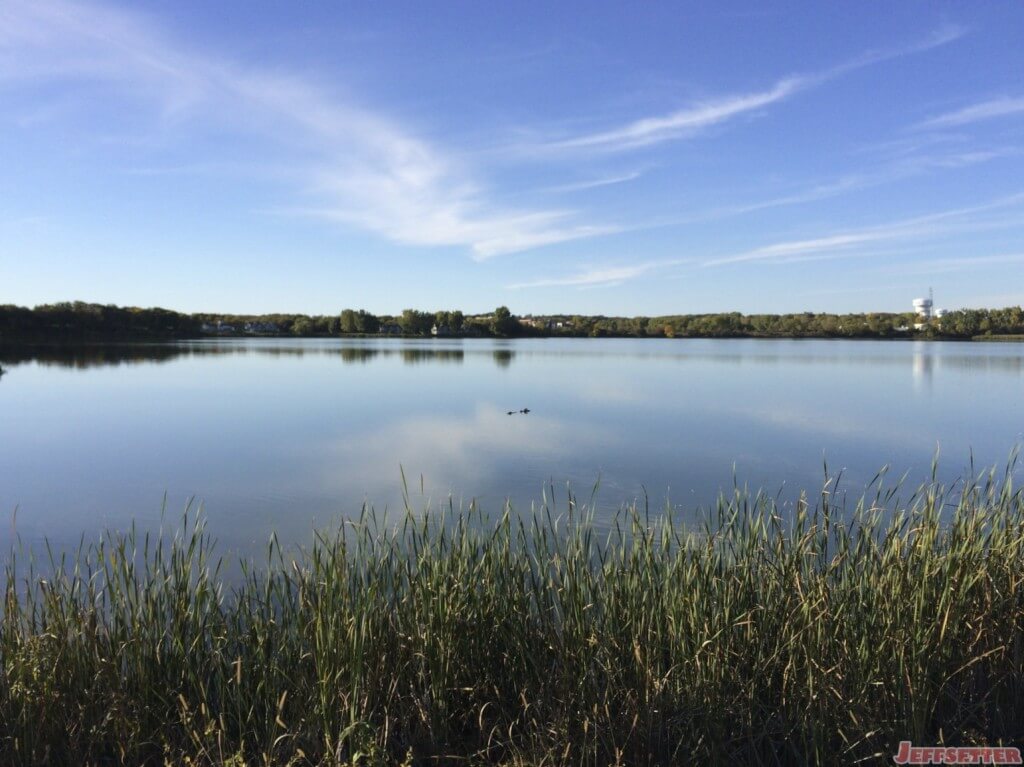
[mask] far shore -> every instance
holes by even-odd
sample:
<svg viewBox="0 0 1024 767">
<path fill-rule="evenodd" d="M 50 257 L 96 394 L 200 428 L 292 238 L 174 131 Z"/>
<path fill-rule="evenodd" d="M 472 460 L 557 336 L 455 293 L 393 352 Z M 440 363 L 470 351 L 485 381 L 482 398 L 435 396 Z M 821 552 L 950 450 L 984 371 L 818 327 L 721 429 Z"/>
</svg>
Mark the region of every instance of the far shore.
<svg viewBox="0 0 1024 767">
<path fill-rule="evenodd" d="M 364 334 L 319 335 L 263 334 L 212 334 L 183 336 L 109 335 L 24 337 L 8 337 L 0 335 L 0 345 L 28 346 L 150 344 L 204 341 L 273 340 L 325 340 L 468 341 L 487 340 L 511 341 L 522 340 L 641 340 L 682 341 L 692 340 L 823 341 L 844 341 L 941 342 L 982 342 L 1017 343 L 1024 342 L 1024 334 L 1006 334 L 978 335 L 967 337 L 909 334 L 881 337 L 859 336 L 799 335 L 717 335 L 657 336 L 617 335 L 586 336 L 568 335 L 492 336 L 472 336 L 450 335 L 441 337 L 410 334 Z"/>
<path fill-rule="evenodd" d="M 469 314 L 458 310 L 422 311 L 408 308 L 395 315 L 377 315 L 365 310 L 344 309 L 335 314 L 313 315 L 294 313 L 259 314 L 185 313 L 159 308 L 120 307 L 74 301 L 27 308 L 9 305 L 0 306 L 0 341 L 53 342 L 91 341 L 188 340 L 204 338 L 495 338 L 729 338 L 1019 341 L 1024 339 L 1024 311 L 1020 306 L 931 312 L 930 308 L 913 312 L 747 314 L 731 312 L 653 316 L 618 316 L 563 314 L 514 314 L 504 305 L 486 313 Z"/>
</svg>

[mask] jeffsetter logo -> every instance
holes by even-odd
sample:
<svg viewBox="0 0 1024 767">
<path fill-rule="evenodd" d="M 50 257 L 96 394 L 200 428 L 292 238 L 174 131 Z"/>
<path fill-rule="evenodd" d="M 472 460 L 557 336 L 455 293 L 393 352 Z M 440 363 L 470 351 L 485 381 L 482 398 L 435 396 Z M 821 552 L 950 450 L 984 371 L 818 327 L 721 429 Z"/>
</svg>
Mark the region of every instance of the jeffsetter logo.
<svg viewBox="0 0 1024 767">
<path fill-rule="evenodd" d="M 934 746 L 915 746 L 909 741 L 900 741 L 898 753 L 893 757 L 895 763 L 902 765 L 937 764 L 1022 764 L 1020 749 L 1013 747 L 956 747 Z"/>
</svg>

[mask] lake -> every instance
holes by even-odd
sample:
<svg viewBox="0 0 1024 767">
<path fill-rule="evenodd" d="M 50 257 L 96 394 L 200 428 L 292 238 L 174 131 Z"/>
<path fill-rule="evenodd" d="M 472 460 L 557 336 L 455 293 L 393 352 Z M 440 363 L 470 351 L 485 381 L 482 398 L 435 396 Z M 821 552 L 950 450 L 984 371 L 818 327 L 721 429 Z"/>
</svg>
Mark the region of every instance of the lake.
<svg viewBox="0 0 1024 767">
<path fill-rule="evenodd" d="M 799 489 L 820 490 L 824 463 L 843 474 L 842 487 L 857 494 L 884 464 L 914 484 L 927 478 L 937 449 L 939 475 L 948 481 L 966 472 L 972 453 L 977 466 L 1003 463 L 1024 438 L 1024 345 L 1013 343 L 952 343 L 801 340 L 546 339 L 527 340 L 223 339 L 162 344 L 0 348 L 0 363 L 9 371 L 0 380 L 0 543 L 6 551 L 16 536 L 34 546 L 46 536 L 61 547 L 134 522 L 147 529 L 176 522 L 190 498 L 203 505 L 212 531 L 225 547 L 241 551 L 259 550 L 273 530 L 286 542 L 309 542 L 312 530 L 357 514 L 365 501 L 381 509 L 402 507 L 404 473 L 413 508 L 476 502 L 497 513 L 507 498 L 523 514 L 553 489 L 562 510 L 568 487 L 589 503 L 593 491 L 597 520 L 607 522 L 622 505 L 647 496 L 653 509 L 686 512 L 710 504 L 737 480 L 792 500 Z"/>
</svg>

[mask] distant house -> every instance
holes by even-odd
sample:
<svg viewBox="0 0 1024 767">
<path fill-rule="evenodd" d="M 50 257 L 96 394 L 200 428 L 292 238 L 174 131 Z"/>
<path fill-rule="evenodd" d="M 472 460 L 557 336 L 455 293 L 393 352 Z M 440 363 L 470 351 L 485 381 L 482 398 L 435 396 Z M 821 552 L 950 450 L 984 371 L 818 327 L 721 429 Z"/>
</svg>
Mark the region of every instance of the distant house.
<svg viewBox="0 0 1024 767">
<path fill-rule="evenodd" d="M 403 331 L 400 325 L 396 323 L 381 323 L 379 330 L 379 334 L 384 335 L 401 335 Z"/>
<path fill-rule="evenodd" d="M 203 323 L 201 327 L 201 332 L 209 334 L 222 335 L 232 334 L 235 333 L 235 329 L 233 325 L 227 324 L 219 321 L 215 323 Z"/>
<path fill-rule="evenodd" d="M 453 334 L 448 325 L 440 325 L 434 324 L 431 329 L 431 335 L 437 337 L 451 337 Z"/>
<path fill-rule="evenodd" d="M 244 327 L 245 332 L 249 334 L 275 334 L 279 332 L 279 329 L 276 323 L 270 322 L 247 322 Z"/>
<path fill-rule="evenodd" d="M 518 318 L 519 323 L 524 326 L 540 330 L 545 330 L 549 331 L 555 328 L 555 321 L 549 318 L 539 317 Z"/>
</svg>

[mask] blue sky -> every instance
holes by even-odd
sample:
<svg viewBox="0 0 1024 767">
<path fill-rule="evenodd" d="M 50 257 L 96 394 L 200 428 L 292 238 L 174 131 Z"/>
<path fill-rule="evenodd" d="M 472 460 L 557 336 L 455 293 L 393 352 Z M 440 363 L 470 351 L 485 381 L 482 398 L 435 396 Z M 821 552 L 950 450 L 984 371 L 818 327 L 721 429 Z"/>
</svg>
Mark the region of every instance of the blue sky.
<svg viewBox="0 0 1024 767">
<path fill-rule="evenodd" d="M 910 300 L 933 286 L 938 307 L 999 306 L 1024 303 L 1024 10 L 1018 2 L 788 3 L 347 3 L 0 0 L 0 303 L 32 304 L 70 299 L 203 311 L 333 313 L 346 306 L 393 313 L 409 306 L 483 311 L 504 303 L 517 313 L 661 314 L 665 313 L 908 310 Z"/>
</svg>

